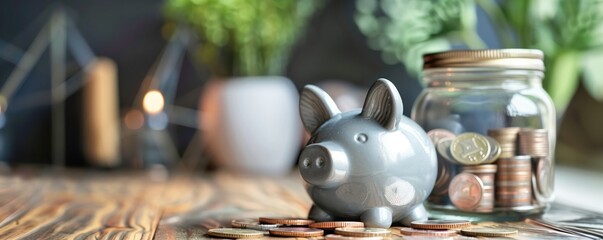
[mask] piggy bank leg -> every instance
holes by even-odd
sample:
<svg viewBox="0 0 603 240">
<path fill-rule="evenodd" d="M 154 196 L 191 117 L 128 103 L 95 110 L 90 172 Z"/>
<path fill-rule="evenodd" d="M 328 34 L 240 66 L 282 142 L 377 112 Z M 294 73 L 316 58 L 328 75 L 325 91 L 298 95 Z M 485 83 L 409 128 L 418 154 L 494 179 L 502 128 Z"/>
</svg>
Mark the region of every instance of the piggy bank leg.
<svg viewBox="0 0 603 240">
<path fill-rule="evenodd" d="M 380 207 L 376 208 L 373 208 L 368 210 L 361 215 L 361 221 L 364 222 L 365 226 L 368 227 L 389 228 L 391 226 L 392 222 L 392 212 L 389 208 L 385 207 Z"/>
<path fill-rule="evenodd" d="M 323 222 L 324 221 L 334 221 L 334 217 L 329 214 L 314 204 L 313 204 L 308 215 L 308 218 L 314 220 Z"/>
<path fill-rule="evenodd" d="M 423 204 L 420 205 L 414 208 L 412 212 L 404 218 L 402 219 L 400 223 L 405 226 L 409 226 L 412 221 L 424 220 L 428 220 L 428 214 Z"/>
</svg>

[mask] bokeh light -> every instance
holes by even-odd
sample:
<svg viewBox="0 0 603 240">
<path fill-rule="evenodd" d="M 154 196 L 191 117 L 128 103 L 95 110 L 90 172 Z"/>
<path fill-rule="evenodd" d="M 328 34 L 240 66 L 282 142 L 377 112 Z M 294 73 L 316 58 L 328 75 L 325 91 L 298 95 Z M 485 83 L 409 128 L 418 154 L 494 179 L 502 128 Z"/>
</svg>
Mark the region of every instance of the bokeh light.
<svg viewBox="0 0 603 240">
<path fill-rule="evenodd" d="M 162 112 L 164 107 L 164 98 L 161 92 L 160 92 L 156 90 L 152 90 L 148 92 L 144 95 L 143 102 L 143 108 L 146 113 L 151 114 L 156 114 Z"/>
</svg>

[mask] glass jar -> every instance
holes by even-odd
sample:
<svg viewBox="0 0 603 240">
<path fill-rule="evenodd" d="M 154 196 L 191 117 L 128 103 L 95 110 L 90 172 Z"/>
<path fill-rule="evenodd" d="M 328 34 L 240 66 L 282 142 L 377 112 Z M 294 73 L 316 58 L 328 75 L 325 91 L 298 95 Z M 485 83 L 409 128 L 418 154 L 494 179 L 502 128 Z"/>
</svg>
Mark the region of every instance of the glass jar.
<svg viewBox="0 0 603 240">
<path fill-rule="evenodd" d="M 460 218 L 472 220 L 517 220 L 533 214 L 541 214 L 548 208 L 553 196 L 554 145 L 556 137 L 556 114 L 552 101 L 542 87 L 543 69 L 543 54 L 540 50 L 517 49 L 450 51 L 424 55 L 423 81 L 426 87 L 414 104 L 411 116 L 430 135 L 438 153 L 438 178 L 426 205 L 434 218 Z"/>
</svg>

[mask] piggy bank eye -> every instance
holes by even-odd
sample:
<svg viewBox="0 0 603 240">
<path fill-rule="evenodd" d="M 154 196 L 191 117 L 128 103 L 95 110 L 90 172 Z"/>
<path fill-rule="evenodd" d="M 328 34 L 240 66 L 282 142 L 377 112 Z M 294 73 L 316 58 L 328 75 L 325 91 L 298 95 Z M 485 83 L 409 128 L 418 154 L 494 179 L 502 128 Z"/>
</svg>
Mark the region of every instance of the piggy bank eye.
<svg viewBox="0 0 603 240">
<path fill-rule="evenodd" d="M 359 143 L 364 143 L 368 141 L 368 137 L 367 135 L 363 133 L 360 133 L 355 135 L 355 141 Z"/>
</svg>

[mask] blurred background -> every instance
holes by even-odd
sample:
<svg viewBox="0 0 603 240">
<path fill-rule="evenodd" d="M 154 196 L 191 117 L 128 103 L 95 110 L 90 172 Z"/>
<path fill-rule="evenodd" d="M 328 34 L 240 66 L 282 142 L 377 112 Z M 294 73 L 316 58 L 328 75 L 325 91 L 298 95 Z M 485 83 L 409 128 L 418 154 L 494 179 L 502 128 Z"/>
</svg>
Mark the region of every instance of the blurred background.
<svg viewBox="0 0 603 240">
<path fill-rule="evenodd" d="M 367 88 L 379 77 L 393 80 L 403 98 L 405 115 L 409 116 L 413 101 L 421 91 L 420 72 L 423 53 L 464 48 L 537 48 L 545 51 L 547 71 L 544 86 L 556 104 L 559 124 L 556 159 L 559 164 L 603 170 L 603 103 L 603 34 L 603 5 L 602 1 L 536 0 L 525 1 L 465 0 L 421 1 L 319 0 L 286 1 L 188 0 L 87 0 L 0 0 L 0 161 L 5 166 L 33 165 L 108 168 L 146 168 L 160 166 L 170 169 L 202 171 L 208 168 L 224 167 L 243 172 L 277 175 L 292 169 L 305 137 L 297 115 L 297 95 L 305 84 L 318 84 L 331 94 L 342 110 L 360 107 Z"/>
</svg>

